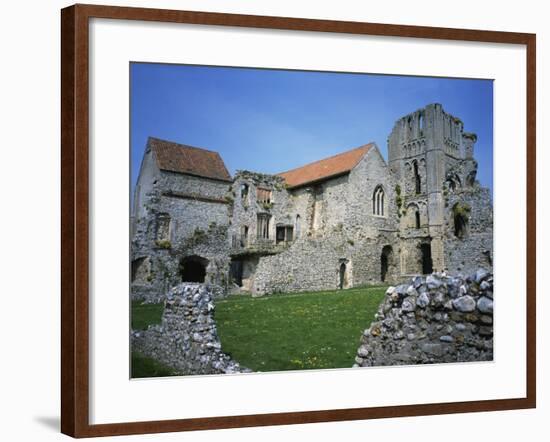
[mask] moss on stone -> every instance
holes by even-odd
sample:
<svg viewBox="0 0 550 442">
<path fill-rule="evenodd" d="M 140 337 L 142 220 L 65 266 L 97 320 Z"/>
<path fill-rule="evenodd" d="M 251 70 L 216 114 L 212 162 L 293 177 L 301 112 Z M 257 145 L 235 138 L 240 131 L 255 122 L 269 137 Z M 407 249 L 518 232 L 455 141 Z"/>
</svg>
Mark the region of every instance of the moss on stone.
<svg viewBox="0 0 550 442">
<path fill-rule="evenodd" d="M 171 242 L 168 240 L 157 240 L 156 243 L 157 247 L 161 248 L 162 249 L 170 249 L 171 247 Z"/>
<path fill-rule="evenodd" d="M 459 202 L 453 206 L 453 213 L 455 216 L 459 215 L 468 218 L 471 211 L 471 207 L 466 203 L 463 203 Z"/>
</svg>

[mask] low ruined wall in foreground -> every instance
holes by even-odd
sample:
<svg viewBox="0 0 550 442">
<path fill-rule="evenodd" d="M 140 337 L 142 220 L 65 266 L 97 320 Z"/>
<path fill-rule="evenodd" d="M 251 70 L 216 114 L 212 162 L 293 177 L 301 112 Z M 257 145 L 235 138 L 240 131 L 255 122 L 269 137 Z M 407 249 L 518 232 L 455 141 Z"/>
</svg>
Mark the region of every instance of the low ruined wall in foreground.
<svg viewBox="0 0 550 442">
<path fill-rule="evenodd" d="M 456 362 L 493 361 L 493 274 L 481 269 L 469 277 L 453 277 L 435 273 L 425 278 L 415 277 L 410 284 L 389 287 L 372 324 L 362 335 L 355 366 L 377 366 Z"/>
<path fill-rule="evenodd" d="M 154 359 L 175 370 L 177 374 L 186 375 L 238 373 L 250 371 L 241 366 L 229 356 L 223 353 L 213 314 L 214 310 L 214 295 L 210 287 L 202 284 L 183 283 L 170 290 L 166 296 L 161 325 L 150 326 L 146 331 L 131 331 L 132 350 Z"/>
</svg>

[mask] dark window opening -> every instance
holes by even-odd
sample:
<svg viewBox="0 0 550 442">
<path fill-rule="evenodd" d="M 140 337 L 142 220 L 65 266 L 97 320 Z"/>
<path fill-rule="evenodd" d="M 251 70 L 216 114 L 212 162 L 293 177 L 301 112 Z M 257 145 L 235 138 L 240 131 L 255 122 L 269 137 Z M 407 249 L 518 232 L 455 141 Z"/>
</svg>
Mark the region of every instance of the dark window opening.
<svg viewBox="0 0 550 442">
<path fill-rule="evenodd" d="M 276 242 L 279 243 L 284 241 L 285 235 L 285 231 L 284 227 L 277 227 L 276 230 Z"/>
<path fill-rule="evenodd" d="M 296 218 L 296 229 L 295 227 L 296 234 L 295 236 L 297 240 L 300 236 L 301 230 L 301 219 L 300 215 L 297 215 Z"/>
<path fill-rule="evenodd" d="M 448 179 L 447 182 L 447 186 L 450 192 L 454 192 L 456 189 L 456 184 L 454 180 L 452 179 Z"/>
<path fill-rule="evenodd" d="M 241 199 L 245 200 L 248 196 L 249 191 L 249 187 L 248 184 L 242 183 L 240 189 L 241 195 Z"/>
<path fill-rule="evenodd" d="M 418 209 L 415 212 L 415 228 L 418 229 L 421 227 L 420 218 L 420 213 Z"/>
<path fill-rule="evenodd" d="M 420 246 L 421 250 L 422 266 L 422 273 L 425 274 L 431 274 L 433 271 L 433 266 L 431 252 L 431 245 L 427 243 L 425 243 Z"/>
<path fill-rule="evenodd" d="M 454 233 L 456 237 L 460 239 L 464 239 L 466 237 L 467 229 L 467 220 L 465 216 L 461 214 L 455 214 L 454 217 Z"/>
<path fill-rule="evenodd" d="M 182 259 L 180 266 L 180 271 L 182 282 L 195 282 L 202 283 L 205 281 L 206 271 L 206 267 L 209 261 L 199 256 L 192 256 Z"/>
<path fill-rule="evenodd" d="M 293 240 L 293 226 L 277 226 L 276 229 L 276 242 L 277 244 L 290 242 Z"/>
<path fill-rule="evenodd" d="M 413 167 L 415 186 L 415 193 L 420 195 L 421 191 L 421 178 L 419 174 L 418 165 L 418 164 L 415 160 L 413 163 Z"/>
</svg>

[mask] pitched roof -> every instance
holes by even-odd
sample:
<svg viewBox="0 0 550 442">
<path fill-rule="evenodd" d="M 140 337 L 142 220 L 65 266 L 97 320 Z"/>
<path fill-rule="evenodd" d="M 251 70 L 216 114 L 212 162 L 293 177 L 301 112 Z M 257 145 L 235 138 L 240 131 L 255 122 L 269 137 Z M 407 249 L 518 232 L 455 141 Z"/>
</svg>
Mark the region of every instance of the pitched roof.
<svg viewBox="0 0 550 442">
<path fill-rule="evenodd" d="M 373 145 L 373 142 L 328 158 L 323 159 L 286 172 L 277 174 L 284 178 L 288 187 L 292 188 L 323 180 L 350 172 L 370 149 Z"/>
<path fill-rule="evenodd" d="M 193 175 L 225 181 L 231 181 L 231 177 L 219 153 L 195 147 L 180 144 L 155 138 L 149 137 L 148 142 L 148 146 L 155 154 L 158 167 L 162 170 Z"/>
</svg>

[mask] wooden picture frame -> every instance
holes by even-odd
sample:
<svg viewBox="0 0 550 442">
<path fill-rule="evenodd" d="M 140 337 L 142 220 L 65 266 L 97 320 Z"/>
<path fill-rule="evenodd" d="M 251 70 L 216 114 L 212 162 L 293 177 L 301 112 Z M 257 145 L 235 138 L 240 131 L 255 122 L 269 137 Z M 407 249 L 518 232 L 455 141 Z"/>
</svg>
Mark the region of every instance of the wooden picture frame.
<svg viewBox="0 0 550 442">
<path fill-rule="evenodd" d="M 536 38 L 533 34 L 322 20 L 152 9 L 88 5 L 75 5 L 62 10 L 61 15 L 61 81 L 61 141 L 62 145 L 61 166 L 61 272 L 62 299 L 61 304 L 61 432 L 74 437 L 84 437 L 291 424 L 487 411 L 534 408 L 536 404 L 536 158 L 535 150 L 536 124 L 535 94 L 536 80 Z M 526 46 L 527 171 L 526 218 L 527 223 L 526 302 L 527 326 L 526 397 L 506 399 L 361 408 L 213 417 L 91 425 L 89 421 L 89 284 L 89 207 L 89 18 L 102 18 L 118 20 L 133 20 L 315 32 L 446 40 L 517 44 Z"/>
</svg>

